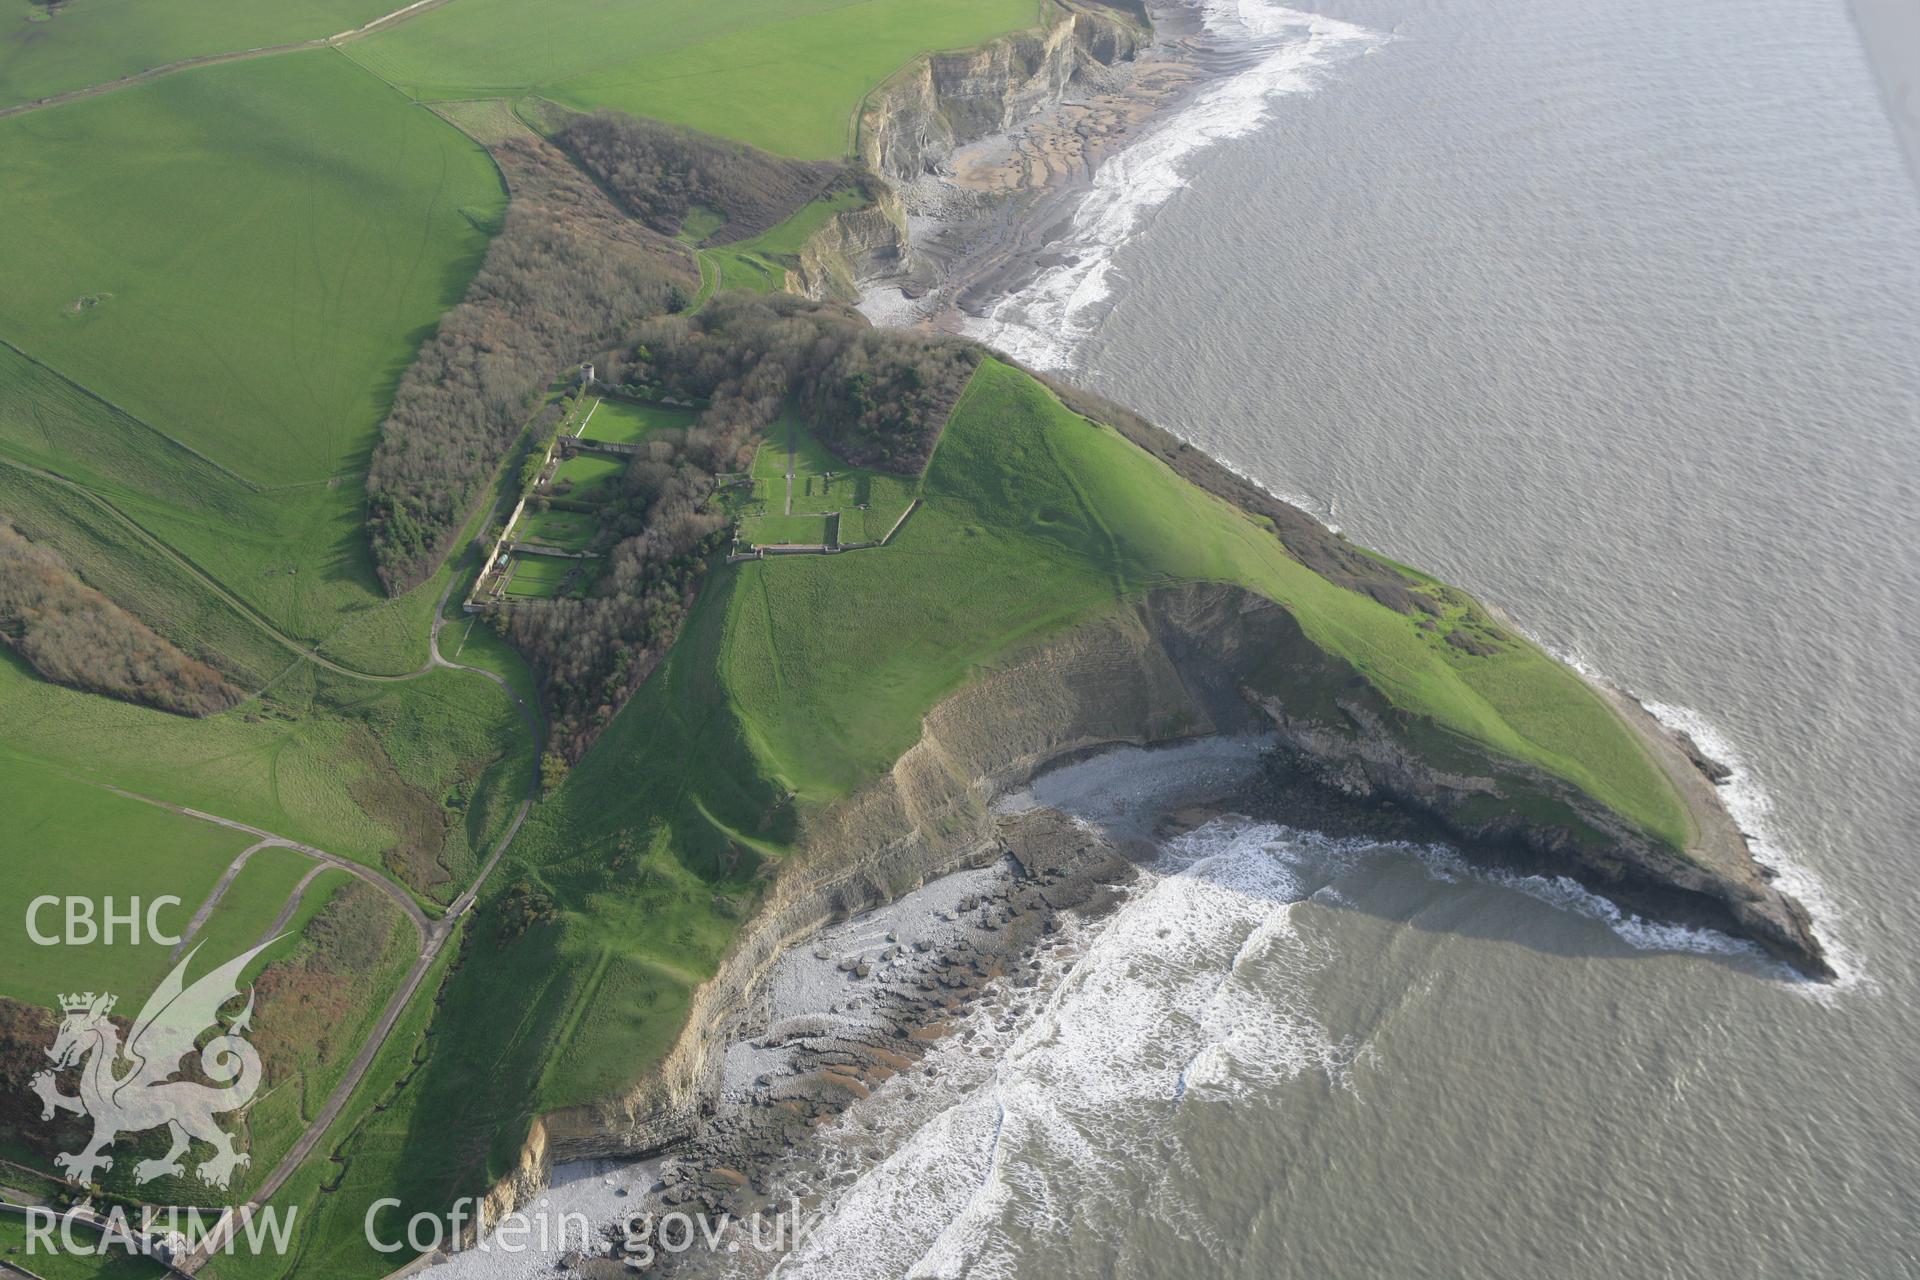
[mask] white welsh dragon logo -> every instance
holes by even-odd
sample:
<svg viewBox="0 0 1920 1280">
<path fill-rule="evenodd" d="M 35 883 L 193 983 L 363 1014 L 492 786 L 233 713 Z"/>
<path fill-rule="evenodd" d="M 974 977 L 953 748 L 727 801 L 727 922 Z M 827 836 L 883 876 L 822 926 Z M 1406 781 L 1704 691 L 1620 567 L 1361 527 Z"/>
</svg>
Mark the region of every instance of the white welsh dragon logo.
<svg viewBox="0 0 1920 1280">
<path fill-rule="evenodd" d="M 112 1169 L 113 1158 L 105 1153 L 119 1135 L 167 1126 L 172 1146 L 162 1158 L 142 1160 L 135 1168 L 136 1183 L 185 1172 L 180 1161 L 194 1139 L 213 1146 L 216 1154 L 197 1167 L 198 1176 L 211 1187 L 226 1188 L 235 1170 L 251 1161 L 214 1117 L 243 1107 L 254 1097 L 262 1078 L 258 1052 L 242 1036 L 254 1013 L 251 988 L 244 1011 L 199 1050 L 200 1069 L 214 1085 L 173 1078 L 204 1031 L 219 1029 L 219 1010 L 240 994 L 235 983 L 248 964 L 277 938 L 247 952 L 183 989 L 183 975 L 197 947 L 168 974 L 134 1020 L 124 1046 L 108 1016 L 117 997 L 90 993 L 60 997 L 64 1019 L 48 1055 L 56 1066 L 34 1076 L 31 1085 L 43 1102 L 43 1120 L 62 1110 L 91 1117 L 96 1125 L 91 1140 L 81 1153 L 56 1155 L 53 1162 L 78 1182 L 91 1183 L 97 1170 Z M 59 1093 L 55 1072 L 81 1065 L 78 1096 Z"/>
</svg>

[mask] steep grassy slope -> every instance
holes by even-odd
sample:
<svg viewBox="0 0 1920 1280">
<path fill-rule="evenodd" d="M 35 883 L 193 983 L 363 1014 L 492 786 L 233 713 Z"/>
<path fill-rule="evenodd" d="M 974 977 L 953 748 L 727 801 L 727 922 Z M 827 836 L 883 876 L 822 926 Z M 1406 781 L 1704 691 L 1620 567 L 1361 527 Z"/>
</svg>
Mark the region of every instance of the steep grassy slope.
<svg viewBox="0 0 1920 1280">
<path fill-rule="evenodd" d="M 1184 581 L 1234 582 L 1288 605 L 1317 644 L 1351 664 L 1394 703 L 1462 736 L 1565 777 L 1676 846 L 1686 840 L 1685 820 L 1668 784 L 1608 706 L 1567 669 L 1523 643 L 1486 657 L 1465 653 L 1410 617 L 1329 584 L 1291 558 L 1261 525 L 1181 480 L 1115 434 L 1073 415 L 1026 375 L 989 361 L 963 397 L 926 477 L 923 506 L 885 554 L 750 565 L 742 608 L 763 618 L 773 642 L 729 649 L 727 672 L 750 733 L 787 781 L 809 798 L 831 799 L 892 762 L 913 740 L 923 710 L 1012 640 L 1124 595 Z M 863 625 L 857 601 L 887 601 L 887 626 Z"/>
<path fill-rule="evenodd" d="M 536 93 L 575 108 L 606 107 L 687 125 L 800 158 L 840 157 L 850 148 L 850 118 L 866 92 L 920 52 L 965 46 L 1037 23 L 1035 0 L 757 0 L 716 5 L 705 0 L 565 0 L 535 7 L 508 0 L 461 0 L 353 45 L 352 56 L 416 97 L 427 101 Z"/>
<path fill-rule="evenodd" d="M 306 645 L 329 643 L 342 631 L 376 630 L 382 618 L 406 614 L 403 634 L 337 656 L 361 669 L 389 675 L 416 670 L 427 661 L 423 604 L 430 607 L 433 589 L 401 601 L 379 594 L 368 559 L 356 478 L 275 488 L 253 484 L 7 347 L 0 347 L 0 506 L 29 537 L 57 548 L 82 576 L 181 645 L 234 676 L 246 689 L 258 688 L 285 667 L 291 655 L 258 625 L 259 618 Z"/>
<path fill-rule="evenodd" d="M 198 721 L 79 693 L 41 681 L 16 655 L 0 652 L 0 767 L 10 772 L 43 766 L 81 781 L 110 785 L 228 817 L 388 870 L 429 899 L 448 900 L 470 877 L 480 850 L 499 833 L 526 786 L 533 761 L 519 717 L 503 695 L 471 674 L 441 671 L 414 681 L 379 684 L 349 680 L 300 666 L 274 687 L 272 699 Z M 456 806 L 443 816 L 442 804 L 451 798 Z"/>
</svg>

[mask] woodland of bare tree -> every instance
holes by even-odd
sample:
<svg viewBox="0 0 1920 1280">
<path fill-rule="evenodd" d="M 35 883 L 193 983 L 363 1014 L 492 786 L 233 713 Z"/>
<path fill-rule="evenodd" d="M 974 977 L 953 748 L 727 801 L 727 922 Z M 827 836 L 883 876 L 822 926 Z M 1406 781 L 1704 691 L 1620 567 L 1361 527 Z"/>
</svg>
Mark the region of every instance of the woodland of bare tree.
<svg viewBox="0 0 1920 1280">
<path fill-rule="evenodd" d="M 879 331 L 846 307 L 787 296 L 720 295 L 698 314 L 657 317 L 641 325 L 633 348 L 602 360 L 605 378 L 628 381 L 635 392 L 665 392 L 708 402 L 691 429 L 655 433 L 626 469 L 618 497 L 596 509 L 607 564 L 587 597 L 494 607 L 491 620 L 539 673 L 550 719 L 552 752 L 568 763 L 576 761 L 672 646 L 711 558 L 725 545 L 729 521 L 709 503 L 719 473 L 745 471 L 768 427 L 785 412 L 797 412 L 830 444 L 854 461 L 912 473 L 924 465 L 947 414 L 979 359 L 979 348 L 956 339 Z"/>
<path fill-rule="evenodd" d="M 430 576 L 449 550 L 483 486 L 538 407 L 542 396 L 569 365 L 622 341 L 641 318 L 684 307 L 698 279 L 685 248 L 642 227 L 621 213 L 559 151 L 535 138 L 513 138 L 492 148 L 512 189 L 507 215 L 462 303 L 449 311 L 403 377 L 367 476 L 369 531 L 376 569 L 389 592 L 401 592 Z"/>
<path fill-rule="evenodd" d="M 795 409 L 819 438 L 852 464 L 916 475 L 926 464 L 951 409 L 983 355 L 983 349 L 964 339 L 906 331 L 876 329 L 851 308 L 791 296 L 738 294 L 720 295 L 694 317 L 660 317 L 640 327 L 632 377 L 683 395 L 712 398 L 714 405 L 703 425 L 715 416 L 751 418 L 759 430 L 783 407 Z"/>
<path fill-rule="evenodd" d="M 831 161 L 806 162 L 773 155 L 745 145 L 684 128 L 607 111 L 572 117 L 554 138 L 636 218 L 662 235 L 678 235 L 688 214 L 696 205 L 714 211 L 726 221 L 702 243 L 716 245 L 746 239 L 770 228 L 831 187 L 858 180 L 843 164 Z"/>
<path fill-rule="evenodd" d="M 719 473 L 746 470 L 762 434 L 784 412 L 795 412 L 850 462 L 912 475 L 925 465 L 943 422 L 980 358 L 980 348 L 958 339 L 877 330 L 851 308 L 788 296 L 719 295 L 696 314 L 682 314 L 697 279 L 687 247 L 668 238 L 696 205 L 726 217 L 718 242 L 764 230 L 833 185 L 860 179 L 838 164 L 790 161 L 688 131 L 602 112 L 564 122 L 553 145 L 526 136 L 492 146 L 512 191 L 507 216 L 463 302 L 445 316 L 402 380 L 368 473 L 369 527 L 376 568 L 390 593 L 406 590 L 432 575 L 515 440 L 550 438 L 565 408 L 540 403 L 555 379 L 580 360 L 595 359 L 604 380 L 692 398 L 706 405 L 691 429 L 657 433 L 627 467 L 616 499 L 593 507 L 602 566 L 586 596 L 492 607 L 489 620 L 535 668 L 549 714 L 549 753 L 563 765 L 577 759 L 672 646 L 708 565 L 726 541 L 728 520 L 708 504 Z M 568 501 L 550 487 L 534 495 L 535 504 Z"/>
<path fill-rule="evenodd" d="M 202 716 L 224 711 L 241 702 L 245 695 L 208 665 L 184 653 L 98 591 L 81 581 L 54 550 L 33 544 L 0 517 L 0 636 L 44 677 L 58 683 L 187 716 Z"/>
</svg>

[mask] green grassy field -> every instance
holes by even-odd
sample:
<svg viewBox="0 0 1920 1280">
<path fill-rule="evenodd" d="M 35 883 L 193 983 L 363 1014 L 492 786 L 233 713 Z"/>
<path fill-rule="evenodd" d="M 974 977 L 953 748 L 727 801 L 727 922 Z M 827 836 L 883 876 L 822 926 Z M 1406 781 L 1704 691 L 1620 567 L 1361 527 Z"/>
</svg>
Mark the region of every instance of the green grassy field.
<svg viewBox="0 0 1920 1280">
<path fill-rule="evenodd" d="M 807 545 L 823 545 L 827 542 L 832 518 L 816 514 L 798 514 L 792 515 L 769 514 L 747 518 L 742 523 L 740 532 L 742 540 L 756 546 L 768 546 L 794 544 Z"/>
<path fill-rule="evenodd" d="M 842 189 L 806 205 L 789 218 L 760 235 L 723 246 L 699 250 L 703 286 L 695 303 L 702 304 L 718 289 L 740 289 L 762 293 L 784 290 L 789 267 L 798 267 L 798 255 L 806 240 L 837 212 L 859 207 L 866 199 L 858 189 Z"/>
<path fill-rule="evenodd" d="M 770 258 L 751 247 L 752 241 L 739 245 L 699 251 L 703 286 L 695 301 L 701 305 L 714 293 L 723 289 L 765 293 L 779 292 L 785 289 L 787 272 L 785 265 Z"/>
<path fill-rule="evenodd" d="M 701 292 L 694 302 L 701 305 L 718 290 L 746 290 L 755 294 L 776 294 L 787 287 L 787 268 L 799 266 L 799 253 L 809 237 L 842 209 L 855 209 L 867 199 L 851 187 L 802 206 L 790 219 L 751 238 L 701 251 Z"/>
<path fill-rule="evenodd" d="M 552 598 L 560 594 L 567 579 L 579 566 L 579 561 L 534 555 L 516 554 L 506 589 L 508 596 L 532 599 Z"/>
<path fill-rule="evenodd" d="M 384 635 L 386 602 L 372 574 L 363 522 L 363 469 L 393 385 L 441 311 L 458 298 L 486 243 L 475 222 L 497 220 L 504 194 L 486 155 L 446 123 L 408 104 L 336 52 L 322 50 L 191 71 L 0 122 L 0 212 L 14 233 L 0 243 L 0 265 L 11 286 L 0 296 L 0 336 L 45 365 L 0 347 L 0 459 L 65 476 L 118 513 L 116 540 L 155 542 L 294 638 L 316 644 L 352 627 L 354 652 L 376 671 L 395 673 L 425 664 L 424 634 Z M 43 502 L 45 524 L 76 517 L 111 526 L 109 512 L 69 513 Z M 115 154 L 112 168 L 69 163 L 69 156 Z M 191 644 L 192 624 L 168 633 Z M 121 571 L 137 590 L 146 574 Z"/>
<path fill-rule="evenodd" d="M 742 537 L 757 546 L 784 543 L 820 544 L 827 531 L 819 516 L 838 512 L 837 540 L 840 544 L 874 542 L 884 538 L 919 491 L 918 481 L 850 466 L 798 423 L 786 422 L 778 425 L 756 452 L 752 472 L 755 479 L 751 509 L 743 513 Z M 789 446 L 793 451 L 795 472 L 790 515 L 786 513 L 787 488 L 785 474 Z"/>
<path fill-rule="evenodd" d="M 461 208 L 497 215 L 505 197 L 486 155 L 445 121 L 409 105 L 336 51 L 318 50 L 197 70 L 0 122 L 0 215 L 12 233 L 1 242 L 0 332 L 24 349 L 182 443 L 260 485 L 320 483 L 363 462 L 400 372 L 441 313 L 459 299 L 486 243 Z M 112 166 L 73 164 L 72 157 L 114 155 Z"/>
<path fill-rule="evenodd" d="M 424 894 L 445 901 L 458 888 L 442 875 L 477 866 L 475 851 L 497 836 L 526 789 L 533 754 L 519 717 L 502 693 L 476 675 L 442 670 L 404 683 L 354 681 L 298 666 L 274 686 L 273 699 L 203 720 L 191 720 L 80 693 L 41 681 L 12 652 L 0 648 L 0 762 L 9 772 L 40 764 L 84 781 L 109 784 L 235 819 L 385 869 L 397 850 L 410 858 L 403 868 Z"/>
<path fill-rule="evenodd" d="M 60 1249 L 60 1237 L 57 1227 L 53 1239 L 55 1251 L 39 1248 L 28 1252 L 27 1222 L 22 1216 L 0 1212 L 0 1258 L 46 1280 L 159 1280 L 169 1273 L 156 1262 L 115 1249 L 105 1256 L 69 1254 Z M 76 1239 L 90 1242 L 98 1237 L 77 1225 L 74 1230 Z"/>
<path fill-rule="evenodd" d="M 693 425 L 698 413 L 693 410 L 670 405 L 603 399 L 593 411 L 580 435 L 586 439 L 631 444 L 638 444 L 653 432 L 668 429 L 683 430 Z"/>
<path fill-rule="evenodd" d="M 296 886 L 318 865 L 310 857 L 287 848 L 269 847 L 254 852 L 222 898 L 215 912 L 186 945 L 199 948 L 196 966 L 206 962 L 221 963 L 264 941 L 265 932 L 283 909 Z M 264 958 L 272 960 L 291 948 L 288 943 L 271 949 Z M 289 920 L 289 928 L 297 931 L 300 921 L 297 917 Z M 190 901 L 183 910 L 190 913 L 200 904 Z"/>
<path fill-rule="evenodd" d="M 841 507 L 839 537 L 842 544 L 877 542 L 887 537 L 911 504 L 918 488 L 896 477 L 876 475 L 854 485 L 854 503 Z"/>
<path fill-rule="evenodd" d="M 689 245 L 696 245 L 725 225 L 726 217 L 721 212 L 702 205 L 694 205 L 689 209 L 675 238 Z"/>
<path fill-rule="evenodd" d="M 38 945 L 29 937 L 23 920 L 27 902 L 42 895 L 113 898 L 122 910 L 134 896 L 144 903 L 164 894 L 178 897 L 182 905 L 162 909 L 156 920 L 167 933 L 179 934 L 237 854 L 253 842 L 252 837 L 116 795 L 40 764 L 9 758 L 0 763 L 0 812 L 7 815 L 9 899 L 17 916 L 0 934 L 0 994 L 32 1004 L 48 1004 L 59 991 L 112 990 L 132 1012 L 171 967 L 172 945 L 153 942 L 145 933 L 144 907 L 138 946 L 117 937 L 115 945 Z M 259 902 L 229 894 L 209 926 L 219 925 L 230 908 L 238 928 L 264 929 L 284 899 L 285 892 L 263 913 Z M 44 910 L 38 919 L 42 932 L 57 935 L 64 931 L 60 906 Z"/>
<path fill-rule="evenodd" d="M 578 110 L 606 107 L 695 127 L 787 155 L 824 159 L 849 150 L 851 116 L 866 93 L 921 52 L 974 45 L 1001 33 L 1035 26 L 1040 14 L 1034 0 L 766 0 L 714 6 L 701 0 L 563 0 L 536 8 L 506 0 L 465 0 L 428 12 L 350 46 L 351 56 L 418 99 L 437 100 L 536 93 Z"/>
<path fill-rule="evenodd" d="M 52 16 L 35 0 L 7 0 L 0 8 L 0 97 L 1 107 L 107 81 L 190 58 L 332 36 L 400 7 L 385 0 L 308 0 L 297 6 L 262 5 L 241 0 L 196 0 L 192 3 L 155 3 L 150 0 L 98 0 L 61 6 Z"/>
<path fill-rule="evenodd" d="M 524 514 L 513 533 L 516 539 L 566 550 L 583 550 L 591 540 L 598 528 L 598 523 L 591 514 L 556 510 Z"/>
<path fill-rule="evenodd" d="M 578 501 L 602 501 L 614 495 L 628 464 L 627 458 L 581 452 L 556 467 L 553 483 L 556 487 L 568 486 L 565 496 Z"/>
<path fill-rule="evenodd" d="M 775 487 L 774 492 L 763 496 L 778 496 L 787 470 L 790 443 L 797 428 L 790 420 L 783 419 L 769 429 L 765 438 L 757 448 L 751 468 L 751 473 L 757 485 L 763 481 Z"/>
<path fill-rule="evenodd" d="M 1237 582 L 1287 604 L 1316 643 L 1350 662 L 1395 703 L 1463 736 L 1571 779 L 1656 834 L 1680 843 L 1687 828 L 1671 788 L 1608 706 L 1570 671 L 1525 645 L 1491 658 L 1472 658 L 1366 597 L 1334 587 L 1287 556 L 1278 541 L 1247 517 L 1182 481 L 1113 432 L 1075 417 L 1026 376 L 990 361 L 957 408 L 925 479 L 923 508 L 885 552 L 834 557 L 795 557 L 740 565 L 721 677 L 765 768 L 809 800 L 830 802 L 887 766 L 916 739 L 924 709 L 1013 644 L 1154 586 L 1193 581 Z M 861 600 L 886 601 L 887 624 L 848 629 L 832 622 Z"/>
</svg>

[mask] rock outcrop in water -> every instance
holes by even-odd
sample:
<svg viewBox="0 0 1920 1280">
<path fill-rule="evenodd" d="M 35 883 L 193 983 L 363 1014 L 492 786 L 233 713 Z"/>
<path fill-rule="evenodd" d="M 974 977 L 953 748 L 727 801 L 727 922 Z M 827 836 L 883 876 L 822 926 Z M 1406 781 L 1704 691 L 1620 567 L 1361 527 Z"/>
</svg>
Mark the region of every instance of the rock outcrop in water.
<svg viewBox="0 0 1920 1280">
<path fill-rule="evenodd" d="M 1110 744 L 1146 745 L 1223 732 L 1274 731 L 1286 766 L 1341 795 L 1392 802 L 1440 825 L 1471 853 L 1526 870 L 1568 875 L 1631 908 L 1748 937 L 1815 977 L 1828 971 L 1803 909 L 1771 884 L 1712 795 L 1712 786 L 1675 742 L 1647 720 L 1648 743 L 1689 795 L 1700 836 L 1684 856 L 1665 848 L 1560 780 L 1458 744 L 1437 751 L 1419 722 L 1390 707 L 1349 669 L 1311 643 L 1282 606 L 1234 587 L 1194 585 L 1155 592 L 1128 609 L 1057 636 L 946 699 L 925 718 L 922 739 L 877 783 L 818 818 L 714 978 L 697 991 L 679 1041 L 657 1072 L 627 1095 L 546 1117 L 541 1136 L 553 1159 L 645 1154 L 673 1146 L 697 1131 L 716 1091 L 720 1056 L 747 1010 L 753 990 L 783 952 L 826 925 L 891 900 L 939 876 L 1000 856 L 992 804 L 1054 760 Z"/>
</svg>

